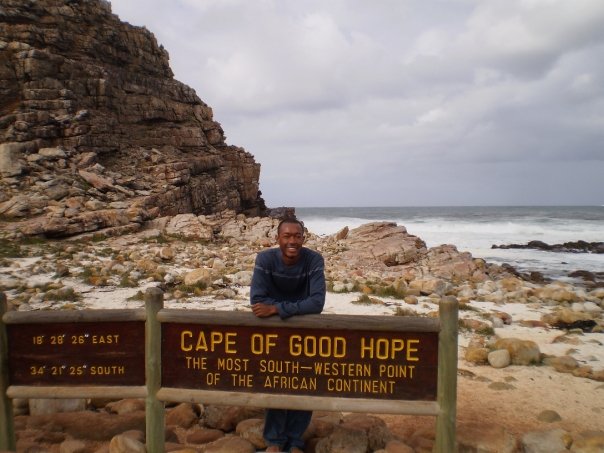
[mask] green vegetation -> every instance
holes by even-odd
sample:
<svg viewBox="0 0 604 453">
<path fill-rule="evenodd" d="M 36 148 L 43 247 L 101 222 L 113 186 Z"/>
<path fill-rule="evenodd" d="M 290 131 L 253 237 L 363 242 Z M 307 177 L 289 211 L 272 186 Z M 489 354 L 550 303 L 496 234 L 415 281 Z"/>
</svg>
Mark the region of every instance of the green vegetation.
<svg viewBox="0 0 604 453">
<path fill-rule="evenodd" d="M 359 298 L 351 302 L 351 303 L 355 304 L 364 305 L 381 305 L 384 303 L 378 299 L 369 297 L 367 294 L 363 294 L 358 297 Z"/>
<path fill-rule="evenodd" d="M 50 301 L 77 301 L 81 299 L 80 295 L 76 293 L 72 287 L 65 287 L 55 290 L 49 290 L 45 295 L 45 300 Z"/>
<path fill-rule="evenodd" d="M 374 289 L 376 295 L 380 297 L 386 297 L 403 300 L 406 294 L 404 289 L 398 289 L 393 286 L 394 285 L 390 285 L 385 287 L 383 286 L 379 286 Z"/>
<path fill-rule="evenodd" d="M 123 288 L 126 287 L 137 287 L 138 283 L 134 280 L 133 280 L 127 275 L 123 275 L 120 280 L 119 286 Z"/>
<path fill-rule="evenodd" d="M 484 336 L 491 336 L 495 335 L 495 331 L 494 331 L 493 327 L 489 326 L 483 326 L 475 331 L 476 334 Z"/>
<path fill-rule="evenodd" d="M 189 285 L 181 284 L 176 287 L 176 289 L 184 293 L 189 294 L 193 294 L 197 296 L 201 296 L 203 293 L 203 291 L 207 289 L 207 285 L 205 282 L 201 281 L 193 285 Z"/>
<path fill-rule="evenodd" d="M 138 291 L 134 295 L 127 298 L 128 301 L 143 301 L 144 299 L 144 294 L 140 289 L 139 291 Z"/>
<path fill-rule="evenodd" d="M 457 308 L 461 311 L 467 311 L 480 312 L 480 309 L 477 308 L 468 304 L 464 304 L 460 303 Z"/>
<path fill-rule="evenodd" d="M 397 316 L 409 316 L 411 317 L 416 316 L 420 316 L 419 314 L 415 312 L 415 310 L 398 306 L 395 311 L 394 315 Z"/>
<path fill-rule="evenodd" d="M 78 276 L 83 282 L 92 286 L 108 286 L 108 281 L 107 276 L 100 275 L 100 272 L 96 268 L 92 267 L 84 267 L 82 271 Z"/>
<path fill-rule="evenodd" d="M 20 244 L 14 241 L 6 239 L 0 239 L 0 257 L 7 258 L 18 258 L 28 256 L 27 251 L 22 248 Z"/>
</svg>

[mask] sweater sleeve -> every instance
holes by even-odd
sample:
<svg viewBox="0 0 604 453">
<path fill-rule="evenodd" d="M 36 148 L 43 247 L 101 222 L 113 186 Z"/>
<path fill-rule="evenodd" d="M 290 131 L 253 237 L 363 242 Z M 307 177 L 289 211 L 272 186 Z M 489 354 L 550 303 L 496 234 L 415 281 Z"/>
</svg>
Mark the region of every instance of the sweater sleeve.
<svg viewBox="0 0 604 453">
<path fill-rule="evenodd" d="M 270 280 L 270 273 L 265 262 L 264 261 L 260 253 L 256 256 L 250 291 L 250 301 L 252 305 L 256 303 L 263 303 L 271 305 L 275 305 L 278 301 L 274 298 L 270 296 L 270 289 L 271 285 Z"/>
<path fill-rule="evenodd" d="M 284 319 L 295 315 L 316 314 L 321 313 L 323 309 L 325 301 L 326 289 L 324 271 L 324 259 L 319 255 L 315 255 L 311 263 L 309 274 L 309 296 L 299 301 L 292 302 L 284 301 L 276 303 L 280 318 Z"/>
</svg>

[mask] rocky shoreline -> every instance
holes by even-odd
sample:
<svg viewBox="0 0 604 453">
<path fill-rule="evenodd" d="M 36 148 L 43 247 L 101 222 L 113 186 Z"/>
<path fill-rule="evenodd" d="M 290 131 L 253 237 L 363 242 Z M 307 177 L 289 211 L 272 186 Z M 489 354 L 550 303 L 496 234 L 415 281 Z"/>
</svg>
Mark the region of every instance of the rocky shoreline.
<svg viewBox="0 0 604 453">
<path fill-rule="evenodd" d="M 600 254 L 604 253 L 604 242 L 589 242 L 581 240 L 570 242 L 566 242 L 562 244 L 548 244 L 542 241 L 535 240 L 527 242 L 527 244 L 514 244 L 492 245 L 492 249 L 532 249 L 562 253 L 591 253 Z"/>
<path fill-rule="evenodd" d="M 508 268 L 487 263 L 449 245 L 427 248 L 424 241 L 392 222 L 371 223 L 322 238 L 309 232 L 307 245 L 324 253 L 329 291 L 325 313 L 344 313 L 436 316 L 440 297 L 454 296 L 460 301 L 460 385 L 492 370 L 497 373 L 509 370 L 544 370 L 596 389 L 604 389 L 604 357 L 601 351 L 604 340 L 604 288 L 591 288 L 559 281 L 540 283 L 523 279 Z M 103 237 L 97 233 L 61 241 L 1 240 L 0 285 L 14 311 L 91 309 L 141 307 L 141 295 L 148 286 L 163 288 L 167 307 L 248 310 L 249 285 L 256 251 L 273 244 L 278 219 L 267 217 L 246 217 L 229 211 L 207 216 L 185 214 L 160 218 L 146 223 L 144 230 L 115 237 Z M 318 432 L 308 433 L 313 452 L 344 451 L 430 451 L 434 430 L 397 433 L 396 424 L 383 425 L 383 419 L 372 415 L 320 414 L 313 423 Z M 24 445 L 41 445 L 49 451 L 143 451 L 142 430 L 123 421 L 117 422 L 123 431 L 112 432 L 101 443 L 71 433 L 70 422 L 59 423 L 58 431 L 44 428 L 51 425 L 36 418 L 30 402 L 18 402 L 19 451 L 30 451 Z M 478 443 L 514 445 L 506 449 L 487 448 L 480 451 L 544 451 L 527 449 L 535 437 L 544 445 L 565 445 L 575 452 L 598 451 L 580 445 L 604 445 L 604 428 L 601 423 L 583 422 L 585 429 L 547 429 L 533 433 L 511 428 L 490 431 L 488 421 L 476 419 L 485 429 L 480 437 L 460 425 L 460 451 L 471 451 Z M 207 430 L 217 429 L 207 422 L 208 412 L 235 413 L 244 409 L 200 407 L 188 404 L 168 408 L 168 413 L 188 413 L 192 423 L 175 422 L 172 451 L 235 452 L 262 449 L 262 442 L 234 423 L 222 431 L 224 438 L 207 440 Z M 244 425 L 257 434 L 261 418 L 257 413 Z M 114 411 L 96 402 L 91 413 L 98 417 Z M 119 433 L 135 428 L 134 440 Z M 137 441 L 138 447 L 110 447 L 120 442 L 130 445 Z M 191 440 L 191 429 L 197 433 L 205 442 Z M 381 442 L 372 441 L 376 429 L 380 434 Z M 234 447 L 243 438 L 247 446 Z M 344 440 L 357 439 L 352 446 Z M 597 403 L 593 410 L 604 411 Z"/>
</svg>

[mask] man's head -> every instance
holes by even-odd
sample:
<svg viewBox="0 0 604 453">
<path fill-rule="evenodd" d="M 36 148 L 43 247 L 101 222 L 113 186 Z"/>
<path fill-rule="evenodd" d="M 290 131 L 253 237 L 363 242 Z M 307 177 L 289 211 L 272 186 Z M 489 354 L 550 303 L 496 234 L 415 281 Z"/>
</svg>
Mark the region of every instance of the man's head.
<svg viewBox="0 0 604 453">
<path fill-rule="evenodd" d="M 294 264 L 298 261 L 300 250 L 304 242 L 304 228 L 302 222 L 294 218 L 286 218 L 279 223 L 277 231 L 277 242 L 281 251 L 283 260 L 287 264 Z"/>
</svg>

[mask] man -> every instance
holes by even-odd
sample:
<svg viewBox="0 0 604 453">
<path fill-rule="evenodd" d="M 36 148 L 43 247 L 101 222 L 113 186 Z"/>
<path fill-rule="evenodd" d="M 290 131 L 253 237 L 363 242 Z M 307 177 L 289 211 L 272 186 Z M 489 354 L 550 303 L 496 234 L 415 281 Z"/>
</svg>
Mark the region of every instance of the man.
<svg viewBox="0 0 604 453">
<path fill-rule="evenodd" d="M 279 315 L 282 320 L 295 315 L 320 314 L 324 306 L 326 290 L 324 272 L 324 260 L 320 254 L 303 246 L 304 240 L 304 228 L 302 223 L 294 218 L 286 218 L 279 223 L 277 231 L 277 241 L 279 248 L 272 248 L 258 253 L 255 263 L 250 296 L 253 314 L 261 318 Z M 304 445 L 302 437 L 310 422 L 312 411 L 273 409 L 267 409 L 263 436 L 268 446 L 266 452 L 280 452 L 283 448 L 292 453 L 302 453 Z"/>
</svg>

